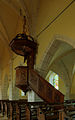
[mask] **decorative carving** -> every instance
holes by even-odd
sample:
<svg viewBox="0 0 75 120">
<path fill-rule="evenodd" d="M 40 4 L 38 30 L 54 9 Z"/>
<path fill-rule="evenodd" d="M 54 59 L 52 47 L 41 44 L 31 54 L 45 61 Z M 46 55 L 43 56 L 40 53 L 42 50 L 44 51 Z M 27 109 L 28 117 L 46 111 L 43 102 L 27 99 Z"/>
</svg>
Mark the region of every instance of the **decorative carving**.
<svg viewBox="0 0 75 120">
<path fill-rule="evenodd" d="M 27 91 L 28 87 L 27 88 L 28 84 L 28 71 L 27 73 L 28 69 L 29 68 L 22 66 L 18 66 L 16 69 L 16 86 L 24 91 Z"/>
</svg>

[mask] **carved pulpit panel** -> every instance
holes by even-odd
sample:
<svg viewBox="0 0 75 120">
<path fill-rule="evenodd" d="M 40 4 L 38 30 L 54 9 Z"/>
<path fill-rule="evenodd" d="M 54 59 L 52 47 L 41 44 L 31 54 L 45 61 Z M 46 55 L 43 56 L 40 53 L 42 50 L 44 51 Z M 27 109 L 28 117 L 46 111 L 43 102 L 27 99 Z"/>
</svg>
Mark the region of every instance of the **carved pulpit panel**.
<svg viewBox="0 0 75 120">
<path fill-rule="evenodd" d="M 63 103 L 64 101 L 64 96 L 61 92 L 56 89 L 43 78 L 35 71 L 32 69 L 30 70 L 29 71 L 29 85 L 38 95 L 40 97 L 44 100 L 49 103 Z"/>
<path fill-rule="evenodd" d="M 28 71 L 27 73 L 28 69 L 29 68 L 22 66 L 18 66 L 16 69 L 16 86 L 24 91 L 26 91 L 28 83 L 27 81 L 28 79 Z"/>
</svg>

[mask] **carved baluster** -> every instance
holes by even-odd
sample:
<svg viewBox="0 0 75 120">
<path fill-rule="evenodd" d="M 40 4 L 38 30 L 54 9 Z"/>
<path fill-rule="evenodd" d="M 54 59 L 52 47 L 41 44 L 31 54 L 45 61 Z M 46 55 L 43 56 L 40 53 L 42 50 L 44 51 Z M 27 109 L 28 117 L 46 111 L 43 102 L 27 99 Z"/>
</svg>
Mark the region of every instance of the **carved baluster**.
<svg viewBox="0 0 75 120">
<path fill-rule="evenodd" d="M 62 110 L 60 111 L 59 112 L 59 120 L 64 120 L 64 111 Z"/>
<path fill-rule="evenodd" d="M 0 114 L 1 112 L 1 99 L 0 101 Z"/>
<path fill-rule="evenodd" d="M 38 120 L 45 120 L 45 116 L 43 112 L 42 112 L 40 108 L 38 108 L 37 112 L 37 116 Z"/>
<path fill-rule="evenodd" d="M 20 120 L 21 118 L 20 119 L 21 114 L 20 116 L 21 113 L 20 108 L 18 103 L 16 103 L 16 120 Z"/>
<path fill-rule="evenodd" d="M 25 107 L 26 110 L 26 114 L 25 112 L 26 116 L 26 120 L 30 120 L 30 111 L 27 105 L 26 104 L 26 109 Z"/>
<path fill-rule="evenodd" d="M 1 112 L 4 117 L 4 103 L 5 102 L 1 101 Z"/>
<path fill-rule="evenodd" d="M 4 105 L 5 103 L 5 114 L 7 117 L 7 112 L 8 108 L 7 107 L 7 102 L 9 101 L 5 101 Z"/>
<path fill-rule="evenodd" d="M 9 120 L 12 120 L 13 116 L 13 105 L 11 101 L 10 106 L 10 116 Z"/>
<path fill-rule="evenodd" d="M 8 120 L 10 120 L 10 102 L 8 100 L 7 105 L 7 114 Z"/>
</svg>

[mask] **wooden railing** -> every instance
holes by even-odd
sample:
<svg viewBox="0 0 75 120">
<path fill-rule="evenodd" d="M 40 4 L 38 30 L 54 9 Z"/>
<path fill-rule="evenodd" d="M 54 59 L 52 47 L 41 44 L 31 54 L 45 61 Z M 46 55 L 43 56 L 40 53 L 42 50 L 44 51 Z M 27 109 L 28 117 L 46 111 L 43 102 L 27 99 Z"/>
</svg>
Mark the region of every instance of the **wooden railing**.
<svg viewBox="0 0 75 120">
<path fill-rule="evenodd" d="M 61 104 L 50 104 L 43 102 L 27 102 L 23 100 L 10 101 L 8 100 L 0 100 L 0 115 L 1 113 L 3 117 L 6 116 L 7 118 L 7 120 L 64 120 L 64 118 L 68 118 L 72 117 L 75 110 L 75 102 L 73 101 L 67 101 Z"/>
</svg>

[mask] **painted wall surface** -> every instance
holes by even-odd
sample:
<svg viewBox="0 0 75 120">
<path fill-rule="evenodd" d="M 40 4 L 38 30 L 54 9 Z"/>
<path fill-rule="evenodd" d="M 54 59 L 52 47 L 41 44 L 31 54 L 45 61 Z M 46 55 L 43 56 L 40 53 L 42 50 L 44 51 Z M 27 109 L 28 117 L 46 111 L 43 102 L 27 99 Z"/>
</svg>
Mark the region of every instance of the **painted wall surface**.
<svg viewBox="0 0 75 120">
<path fill-rule="evenodd" d="M 37 39 L 37 40 L 39 44 L 37 57 L 36 62 L 36 66 L 40 65 L 40 61 L 41 61 L 47 48 L 49 44 L 51 44 L 54 39 L 56 35 L 60 35 L 62 39 L 64 36 L 65 38 L 65 42 L 66 42 L 73 46 L 74 48 L 75 46 L 75 35 L 74 33 L 75 29 L 74 25 L 75 27 L 75 13 L 74 15 L 75 7 L 75 3 L 73 4 L 71 4 L 73 5 L 69 7 L 62 15 L 43 32 L 41 33 Z M 36 34 L 37 36 L 39 32 L 40 33 L 41 29 L 42 31 L 44 27 L 45 28 L 59 13 L 72 1 L 65 1 L 63 5 L 63 3 L 62 0 L 60 1 L 61 0 L 55 1 L 56 0 L 51 1 L 49 0 L 46 2 L 45 0 L 44 2 L 41 0 L 39 8 L 38 17 L 36 29 Z M 60 85 L 60 90 L 64 92 L 62 93 L 65 93 L 65 89 L 64 89 L 65 87 L 63 81 L 62 81 Z M 73 91 L 75 91 L 75 87 L 73 87 Z M 74 84 L 75 86 L 75 83 L 73 83 Z M 71 90 L 72 92 L 72 87 Z M 75 92 L 74 93 L 75 95 Z"/>
<path fill-rule="evenodd" d="M 9 64 L 7 64 L 5 68 L 2 70 L 1 83 L 1 89 L 2 95 L 2 99 L 9 99 L 9 95 L 8 91 L 9 87 Z"/>
<path fill-rule="evenodd" d="M 73 77 L 71 90 L 71 94 L 75 94 L 75 72 L 73 76 Z"/>
<path fill-rule="evenodd" d="M 64 98 L 66 94 L 66 88 L 65 84 L 63 80 L 59 78 L 59 91 L 63 93 L 64 94 Z"/>
<path fill-rule="evenodd" d="M 75 4 L 74 4 L 68 8 L 56 21 L 43 32 L 41 34 L 37 39 L 37 40 L 39 44 L 39 46 L 37 58 L 37 64 L 39 64 L 41 59 L 42 59 L 42 55 L 43 56 L 45 51 L 48 46 L 48 44 L 50 44 L 55 36 L 56 35 L 67 36 L 69 38 L 73 39 L 73 41 L 69 41 L 68 39 L 68 43 L 70 43 L 75 46 L 74 44 L 75 42 L 75 35 L 73 31 L 75 31 L 75 13 L 74 15 L 75 8 Z M 59 1 L 61 0 L 55 1 L 56 0 L 51 1 L 49 0 L 46 2 L 45 0 L 43 3 L 43 0 L 40 4 L 40 6 L 38 16 L 38 20 L 36 30 L 36 35 L 51 22 L 64 8 L 68 5 L 70 1 L 65 1 L 64 5 L 62 1 L 63 0 Z M 66 39 L 65 41 L 67 42 Z"/>
</svg>

